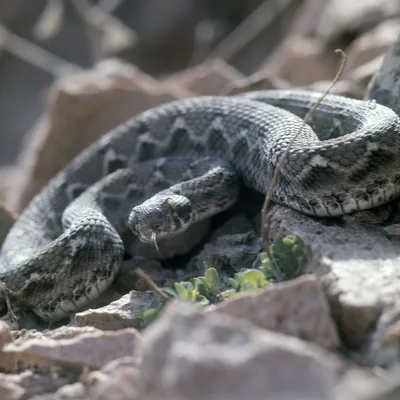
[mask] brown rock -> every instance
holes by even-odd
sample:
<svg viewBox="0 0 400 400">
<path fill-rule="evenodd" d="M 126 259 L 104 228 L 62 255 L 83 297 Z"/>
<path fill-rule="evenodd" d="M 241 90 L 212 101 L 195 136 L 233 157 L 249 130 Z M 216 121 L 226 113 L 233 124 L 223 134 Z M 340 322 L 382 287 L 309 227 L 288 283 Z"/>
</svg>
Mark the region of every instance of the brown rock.
<svg viewBox="0 0 400 400">
<path fill-rule="evenodd" d="M 399 33 L 400 19 L 391 19 L 380 24 L 376 27 L 358 37 L 346 50 L 347 57 L 346 70 L 351 71 L 357 67 L 359 67 L 369 62 L 375 58 L 384 54 L 396 39 Z"/>
<path fill-rule="evenodd" d="M 0 371 L 5 371 L 9 372 L 13 371 L 17 369 L 17 363 L 14 356 L 11 354 L 3 352 L 3 348 L 7 343 L 11 343 L 12 339 L 8 325 L 4 322 L 0 320 Z"/>
<path fill-rule="evenodd" d="M 195 67 L 191 68 L 179 73 L 174 74 L 166 79 L 163 84 L 167 87 L 174 87 L 176 86 L 188 91 L 189 93 L 201 95 L 213 95 L 224 94 L 231 85 L 236 81 L 244 79 L 244 76 L 236 69 L 220 59 L 216 59 L 207 61 Z"/>
<path fill-rule="evenodd" d="M 288 82 L 272 75 L 268 70 L 259 71 L 252 75 L 243 79 L 235 81 L 228 89 L 228 95 L 237 95 L 241 93 L 245 93 L 251 91 L 265 90 L 286 89 L 290 89 L 294 86 Z"/>
<path fill-rule="evenodd" d="M 17 215 L 13 213 L 5 207 L 3 203 L 0 202 L 0 246 L 1 246 L 8 233 L 8 232 L 13 224 L 17 217 Z"/>
<path fill-rule="evenodd" d="M 324 44 L 320 41 L 315 39 L 290 36 L 267 61 L 262 68 L 268 70 L 270 75 L 280 79 L 286 81 L 295 86 L 305 86 L 321 80 L 331 80 L 335 76 L 337 68 L 340 64 L 340 57 L 333 52 L 327 52 Z"/>
<path fill-rule="evenodd" d="M 5 377 L 5 379 L 0 380 L 0 398 L 6 400 L 22 400 L 27 397 L 26 396 L 25 390 Z"/>
<path fill-rule="evenodd" d="M 346 0 L 332 0 L 327 3 L 320 16 L 316 21 L 314 33 L 318 37 L 328 41 L 332 41 L 346 34 L 353 34 L 363 32 L 387 19 L 395 17 L 400 15 L 400 3 L 396 0 L 379 0 L 381 1 L 372 0 L 354 1 L 350 2 Z"/>
<path fill-rule="evenodd" d="M 92 400 L 110 399 L 121 400 L 131 400 L 135 395 L 137 375 L 138 375 L 137 370 L 132 370 L 128 368 L 124 368 L 111 376 L 104 374 L 99 371 L 95 371 L 90 374 L 87 384 L 89 398 Z"/>
<path fill-rule="evenodd" d="M 176 302 L 172 302 L 164 311 L 161 317 L 142 333 L 144 333 L 141 373 L 138 383 L 138 398 L 145 400 L 161 399 L 226 400 L 278 398 L 283 399 L 296 398 L 319 399 L 328 397 L 339 376 L 340 370 L 343 366 L 335 357 L 329 355 L 313 345 L 304 343 L 298 339 L 255 328 L 247 323 L 220 313 L 203 313 L 194 305 Z"/>
<path fill-rule="evenodd" d="M 126 329 L 116 332 L 104 332 L 83 334 L 75 338 L 70 339 L 50 340 L 52 339 L 40 340 L 36 339 L 28 340 L 19 345 L 13 343 L 9 344 L 4 347 L 4 352 L 14 353 L 15 357 L 23 361 L 36 364 L 59 365 L 63 365 L 75 367 L 80 367 L 99 368 L 109 361 L 129 355 L 134 355 L 140 342 L 140 338 L 136 330 L 132 329 Z"/>
<path fill-rule="evenodd" d="M 69 383 L 67 376 L 59 376 L 56 374 L 49 374 L 49 376 L 41 375 L 28 370 L 18 374 L 0 374 L 0 382 L 7 382 L 13 385 L 18 388 L 18 392 L 23 391 L 23 398 L 29 398 L 34 395 L 37 394 L 52 392 Z M 2 400 L 6 397 L 0 397 Z"/>
<path fill-rule="evenodd" d="M 121 363 L 118 359 L 114 361 L 100 371 L 94 371 L 90 373 L 86 382 L 90 398 L 94 400 L 97 399 L 104 399 L 129 400 L 133 398 L 136 392 L 137 383 L 139 372 L 137 368 L 127 361 Z M 108 369 L 108 373 L 104 372 Z"/>
<path fill-rule="evenodd" d="M 89 326 L 82 327 L 66 326 L 62 326 L 56 329 L 43 331 L 38 331 L 34 329 L 24 329 L 17 331 L 12 331 L 13 343 L 18 346 L 30 340 L 42 340 L 46 341 L 48 339 L 52 340 L 69 339 L 76 338 L 84 334 L 101 333 L 101 331 L 93 327 Z"/>
<path fill-rule="evenodd" d="M 361 98 L 365 99 L 368 94 L 368 87 L 372 79 L 377 72 L 380 68 L 384 59 L 384 55 L 380 55 L 375 58 L 367 63 L 352 70 L 349 74 L 349 80 L 354 84 L 352 85 L 357 85 L 363 89 L 363 94 Z"/>
<path fill-rule="evenodd" d="M 330 314 L 330 310 L 320 284 L 316 278 L 310 275 L 302 277 L 292 281 L 270 285 L 265 289 L 252 293 L 240 295 L 219 304 L 211 312 L 219 312 L 245 320 L 260 328 L 274 331 L 316 343 L 321 346 L 332 350 L 339 348 L 339 340 L 337 331 Z"/>
<path fill-rule="evenodd" d="M 143 325 L 142 312 L 149 306 L 152 301 L 159 298 L 159 295 L 153 291 L 140 292 L 136 291 L 131 291 L 130 293 L 104 307 L 97 309 L 91 309 L 75 314 L 75 324 L 78 326 L 90 325 L 99 329 L 110 330 L 117 330 L 132 327 L 139 329 Z"/>
<path fill-rule="evenodd" d="M 75 382 L 75 383 L 63 386 L 57 392 L 53 393 L 48 396 L 44 395 L 43 400 L 62 400 L 66 399 L 71 400 L 88 400 L 87 391 L 83 383 L 79 382 Z M 42 397 L 40 397 L 40 398 L 36 400 L 42 400 Z"/>
</svg>

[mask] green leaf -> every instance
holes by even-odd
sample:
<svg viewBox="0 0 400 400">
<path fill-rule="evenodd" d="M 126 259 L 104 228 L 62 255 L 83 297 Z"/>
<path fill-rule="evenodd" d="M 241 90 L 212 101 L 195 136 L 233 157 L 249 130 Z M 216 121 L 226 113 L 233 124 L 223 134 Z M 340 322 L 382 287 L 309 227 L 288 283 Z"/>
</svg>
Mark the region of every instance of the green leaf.
<svg viewBox="0 0 400 400">
<path fill-rule="evenodd" d="M 160 310 L 159 310 L 155 308 L 150 308 L 148 309 L 143 311 L 142 317 L 144 326 L 147 326 L 156 319 L 159 314 Z"/>
<path fill-rule="evenodd" d="M 235 274 L 235 278 L 239 285 L 240 289 L 244 289 L 248 284 L 248 282 L 244 276 L 240 273 L 236 273 L 238 274 Z"/>
<path fill-rule="evenodd" d="M 205 296 L 199 295 L 198 297 L 197 295 L 197 300 L 198 304 L 202 306 L 206 306 L 210 304 L 210 302 Z"/>
<path fill-rule="evenodd" d="M 235 279 L 233 278 L 228 278 L 227 280 L 228 282 L 235 290 L 239 290 L 240 286 L 239 282 Z"/>
<path fill-rule="evenodd" d="M 243 275 L 251 285 L 255 288 L 259 288 L 264 287 L 269 283 L 262 272 L 262 271 L 255 269 L 249 269 L 243 273 Z"/>
<path fill-rule="evenodd" d="M 214 268 L 208 268 L 205 272 L 205 278 L 211 290 L 214 294 L 218 292 L 219 288 L 219 277 L 216 269 Z"/>
<path fill-rule="evenodd" d="M 233 296 L 233 295 L 237 294 L 237 291 L 234 289 L 230 289 L 226 290 L 222 292 L 221 291 L 221 296 L 224 298 L 228 298 Z"/>
<path fill-rule="evenodd" d="M 174 298 L 178 297 L 178 293 L 173 289 L 169 287 L 166 287 L 161 290 L 167 295 L 172 298 Z"/>
<path fill-rule="evenodd" d="M 184 300 L 188 300 L 188 292 L 183 283 L 179 282 L 175 282 L 174 284 L 174 288 L 179 297 Z"/>
</svg>

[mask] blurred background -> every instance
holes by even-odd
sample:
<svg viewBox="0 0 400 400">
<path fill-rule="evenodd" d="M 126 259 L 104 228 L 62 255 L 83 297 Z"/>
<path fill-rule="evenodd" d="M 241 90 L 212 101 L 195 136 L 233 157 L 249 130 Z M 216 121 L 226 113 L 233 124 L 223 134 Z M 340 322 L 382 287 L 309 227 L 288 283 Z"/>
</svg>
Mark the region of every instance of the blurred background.
<svg viewBox="0 0 400 400">
<path fill-rule="evenodd" d="M 147 107 L 175 98 L 203 94 L 227 94 L 245 90 L 300 87 L 312 89 L 324 89 L 337 71 L 342 59 L 334 50 L 340 48 L 346 52 L 347 60 L 344 72 L 334 91 L 354 97 L 362 97 L 369 80 L 380 65 L 383 55 L 400 31 L 400 0 L 394 0 L 128 0 L 0 0 L 0 166 L 0 195 L 12 210 L 20 211 L 27 202 L 80 148 L 69 151 L 69 141 L 80 141 L 82 148 L 117 123 Z M 89 94 L 96 95 L 97 100 L 111 87 L 115 90 L 136 92 L 135 98 L 105 101 L 95 109 L 84 109 L 92 100 Z M 116 110 L 111 118 L 98 121 L 99 128 L 85 126 L 88 119 L 95 119 L 111 104 L 115 104 Z M 79 105 L 73 112 L 65 107 L 65 93 Z M 91 131 L 85 140 L 85 129 Z M 47 160 L 48 154 L 53 154 L 52 161 Z M 125 104 L 129 110 L 121 111 Z M 92 71 L 90 77 L 84 70 Z M 115 60 L 104 64 L 110 58 Z"/>
</svg>

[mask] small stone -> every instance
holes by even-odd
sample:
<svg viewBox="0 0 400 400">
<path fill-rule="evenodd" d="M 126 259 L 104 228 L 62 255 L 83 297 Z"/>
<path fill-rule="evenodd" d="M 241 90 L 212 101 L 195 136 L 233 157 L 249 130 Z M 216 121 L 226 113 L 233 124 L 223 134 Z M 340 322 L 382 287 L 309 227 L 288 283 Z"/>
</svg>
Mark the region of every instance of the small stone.
<svg viewBox="0 0 400 400">
<path fill-rule="evenodd" d="M 104 307 L 96 309 L 91 309 L 75 314 L 75 324 L 78 326 L 83 326 L 88 325 L 93 326 L 99 329 L 108 330 L 118 330 L 126 328 L 138 328 L 142 327 L 143 320 L 142 317 L 142 311 L 148 308 L 152 301 L 159 298 L 159 295 L 153 291 L 140 292 L 136 291 L 131 291 L 130 293 Z"/>
<path fill-rule="evenodd" d="M 3 348 L 7 343 L 11 343 L 13 340 L 11 336 L 10 331 L 8 325 L 4 322 L 0 320 L 0 371 L 4 371 L 9 372 L 15 371 L 17 368 L 17 362 L 12 354 L 6 353 L 8 352 L 3 352 Z"/>
<path fill-rule="evenodd" d="M 70 339 L 50 340 L 52 339 L 40 340 L 36 339 L 28 340 L 19 346 L 13 343 L 6 345 L 4 351 L 15 355 L 16 358 L 26 362 L 37 364 L 58 365 L 77 367 L 101 368 L 106 362 L 128 355 L 134 355 L 140 342 L 140 338 L 138 332 L 134 329 L 130 328 L 114 332 L 103 332 L 83 334 L 77 337 Z"/>
</svg>

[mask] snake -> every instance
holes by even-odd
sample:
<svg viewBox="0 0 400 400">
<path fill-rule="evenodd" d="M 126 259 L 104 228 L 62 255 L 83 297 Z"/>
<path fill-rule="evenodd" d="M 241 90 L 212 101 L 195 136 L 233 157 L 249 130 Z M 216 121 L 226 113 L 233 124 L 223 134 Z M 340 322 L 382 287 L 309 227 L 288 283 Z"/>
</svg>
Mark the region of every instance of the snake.
<svg viewBox="0 0 400 400">
<path fill-rule="evenodd" d="M 318 92 L 295 90 L 266 90 L 250 92 L 234 96 L 202 96 L 172 101 L 144 111 L 111 130 L 77 156 L 49 182 L 30 202 L 10 230 L 2 246 L 0 256 L 0 281 L 4 282 L 11 302 L 30 310 L 45 321 L 59 320 L 86 308 L 111 285 L 120 267 L 124 253 L 123 232 L 131 231 L 140 241 L 147 243 L 185 234 L 189 227 L 229 208 L 235 203 L 242 184 L 265 195 L 270 189 L 273 201 L 308 215 L 319 217 L 335 217 L 378 206 L 395 198 L 400 192 L 400 118 L 393 110 L 372 100 L 358 100 L 334 94 L 327 95 L 306 123 L 302 119 L 321 96 Z M 279 162 L 280 168 L 275 185 L 270 185 L 274 171 Z M 5 294 L 0 290 L 0 304 L 5 308 Z"/>
</svg>

